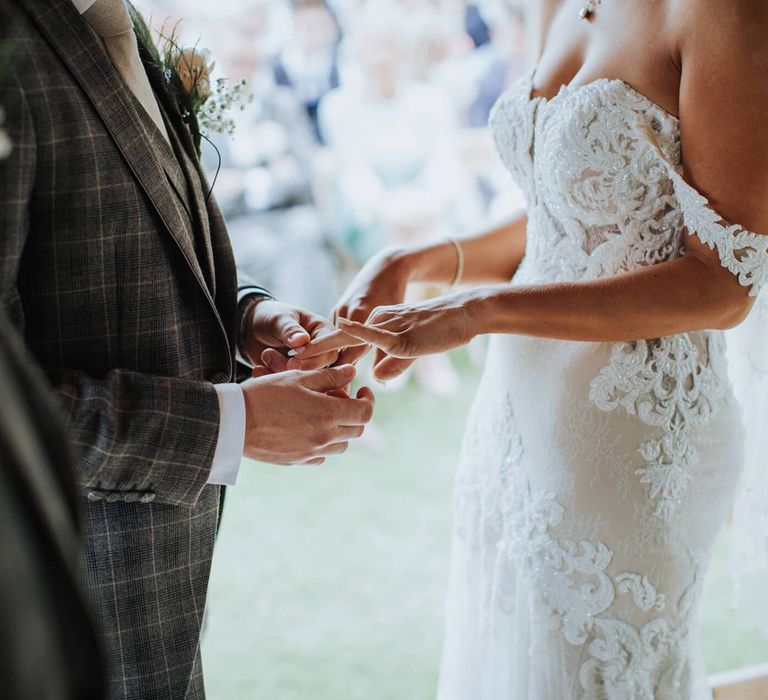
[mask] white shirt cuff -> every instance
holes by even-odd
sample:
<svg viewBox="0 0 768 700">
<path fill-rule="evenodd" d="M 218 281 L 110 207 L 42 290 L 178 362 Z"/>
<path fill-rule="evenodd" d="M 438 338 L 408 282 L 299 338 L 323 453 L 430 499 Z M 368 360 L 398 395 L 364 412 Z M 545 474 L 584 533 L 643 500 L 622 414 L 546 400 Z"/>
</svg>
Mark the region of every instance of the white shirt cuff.
<svg viewBox="0 0 768 700">
<path fill-rule="evenodd" d="M 95 2 L 97 0 L 73 0 L 73 3 L 80 14 L 82 14 L 88 10 Z"/>
<path fill-rule="evenodd" d="M 218 439 L 208 483 L 216 485 L 234 486 L 237 482 L 244 445 L 246 415 L 244 394 L 239 384 L 233 383 L 213 385 L 218 395 L 220 410 L 220 418 Z"/>
</svg>

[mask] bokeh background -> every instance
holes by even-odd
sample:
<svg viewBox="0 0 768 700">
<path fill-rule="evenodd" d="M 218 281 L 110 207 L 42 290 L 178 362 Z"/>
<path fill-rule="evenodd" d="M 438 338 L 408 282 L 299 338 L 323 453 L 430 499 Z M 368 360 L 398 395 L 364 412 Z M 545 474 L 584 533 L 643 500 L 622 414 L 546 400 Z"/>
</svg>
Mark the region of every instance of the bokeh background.
<svg viewBox="0 0 768 700">
<path fill-rule="evenodd" d="M 499 161 L 485 126 L 494 100 L 525 71 L 536 35 L 529 7 L 513 0 L 219 0 L 139 0 L 135 3 L 160 33 L 209 49 L 216 64 L 213 78 L 248 79 L 253 101 L 235 113 L 235 135 L 215 135 L 203 147 L 205 164 L 227 219 L 239 266 L 281 298 L 327 315 L 352 274 L 382 246 L 462 234 L 493 224 L 523 205 Z M 208 693 L 212 700 L 431 700 L 435 692 L 449 551 L 453 470 L 464 421 L 482 366 L 484 346 L 481 341 L 451 356 L 420 361 L 406 378 L 380 389 L 376 420 L 363 441 L 319 470 L 286 469 L 244 462 L 238 487 L 229 490 L 212 575 L 203 649 Z M 703 632 L 709 671 L 718 672 L 768 660 L 768 644 L 732 614 L 727 532 L 722 536 L 705 594 Z M 413 294 L 427 296 L 440 290 L 422 288 Z"/>
</svg>

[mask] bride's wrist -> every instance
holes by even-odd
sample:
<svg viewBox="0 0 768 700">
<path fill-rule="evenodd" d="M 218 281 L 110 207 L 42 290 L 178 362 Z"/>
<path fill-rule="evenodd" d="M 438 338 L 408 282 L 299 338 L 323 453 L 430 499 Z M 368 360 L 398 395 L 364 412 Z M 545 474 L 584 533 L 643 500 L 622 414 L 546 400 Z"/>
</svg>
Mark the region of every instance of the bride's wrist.
<svg viewBox="0 0 768 700">
<path fill-rule="evenodd" d="M 406 283 L 419 281 L 419 272 L 421 268 L 423 259 L 423 255 L 421 250 L 416 248 L 411 248 L 399 247 L 390 249 L 384 253 L 384 263 L 385 267 L 399 277 L 403 278 Z"/>
<path fill-rule="evenodd" d="M 393 249 L 388 253 L 388 265 L 395 269 L 406 278 L 407 282 L 432 283 L 445 284 L 454 279 L 456 275 L 456 255 L 455 244 L 447 239 L 439 242 Z"/>
<path fill-rule="evenodd" d="M 473 336 L 484 335 L 509 331 L 504 327 L 508 324 L 500 322 L 503 317 L 508 322 L 509 310 L 509 286 L 486 286 L 474 288 L 463 293 L 465 296 L 464 305 Z"/>
</svg>

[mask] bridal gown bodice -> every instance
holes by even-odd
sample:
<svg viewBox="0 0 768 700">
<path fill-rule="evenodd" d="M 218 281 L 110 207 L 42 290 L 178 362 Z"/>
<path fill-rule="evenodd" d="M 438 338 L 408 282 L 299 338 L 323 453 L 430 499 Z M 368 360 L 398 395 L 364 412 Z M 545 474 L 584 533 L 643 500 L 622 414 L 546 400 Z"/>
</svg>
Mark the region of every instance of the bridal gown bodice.
<svg viewBox="0 0 768 700">
<path fill-rule="evenodd" d="M 715 535 L 726 520 L 740 473 L 741 423 L 727 376 L 723 333 L 703 330 L 664 338 L 617 343 L 581 343 L 511 336 L 493 336 L 481 386 L 470 416 L 457 479 L 455 536 L 439 700 L 683 700 L 709 697 L 697 644 L 696 611 Z M 683 255 L 686 231 L 696 235 L 719 255 L 722 264 L 755 294 L 768 275 L 766 238 L 725 223 L 683 178 L 678 120 L 620 80 L 600 80 L 578 87 L 565 87 L 552 99 L 532 97 L 532 77 L 527 75 L 497 102 L 490 123 L 500 156 L 527 198 L 527 253 L 512 283 L 522 285 L 595 280 L 659 264 Z"/>
</svg>

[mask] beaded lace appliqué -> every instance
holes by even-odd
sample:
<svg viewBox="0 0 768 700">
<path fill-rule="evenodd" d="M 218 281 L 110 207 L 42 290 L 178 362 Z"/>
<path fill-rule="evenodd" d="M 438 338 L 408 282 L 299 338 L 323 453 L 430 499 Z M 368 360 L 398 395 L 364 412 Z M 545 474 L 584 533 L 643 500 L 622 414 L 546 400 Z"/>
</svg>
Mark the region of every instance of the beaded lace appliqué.
<svg viewBox="0 0 768 700">
<path fill-rule="evenodd" d="M 698 456 L 690 438 L 693 429 L 706 423 L 715 413 L 724 396 L 724 349 L 721 335 L 713 334 L 709 340 L 708 351 L 705 358 L 687 334 L 653 340 L 614 345 L 610 363 L 591 384 L 590 398 L 600 410 L 611 411 L 622 407 L 628 414 L 638 416 L 644 423 L 660 430 L 659 435 L 645 440 L 639 449 L 647 464 L 636 472 L 648 490 L 648 496 L 654 504 L 654 514 L 666 521 L 670 521 L 682 500 L 691 477 L 689 470 L 697 461 Z"/>
<path fill-rule="evenodd" d="M 699 589 L 697 569 L 686 594 L 671 607 L 646 574 L 622 571 L 611 573 L 614 551 L 597 539 L 573 538 L 565 524 L 566 509 L 552 493 L 532 491 L 525 475 L 524 450 L 508 398 L 501 405 L 472 416 L 469 434 L 474 438 L 464 447 L 463 463 L 483 466 L 479 478 L 459 479 L 457 495 L 457 534 L 476 550 L 494 552 L 487 542 L 497 542 L 495 559 L 500 571 L 505 571 L 505 562 L 527 571 L 532 582 L 538 613 L 551 630 L 559 630 L 569 645 L 586 647 L 584 659 L 580 665 L 579 680 L 584 698 L 613 697 L 653 700 L 661 690 L 670 694 L 663 697 L 676 697 L 688 675 L 686 645 L 689 631 L 688 618 Z M 491 581 L 480 614 L 485 619 L 489 614 L 488 606 L 496 605 L 508 612 L 507 601 Z M 638 628 L 614 613 L 614 607 L 630 605 L 649 616 Z M 474 576 L 488 568 L 482 564 Z M 488 439 L 490 432 L 497 439 Z"/>
<path fill-rule="evenodd" d="M 685 228 L 718 252 L 722 264 L 755 294 L 768 279 L 768 238 L 724 223 L 703 197 L 682 179 L 678 120 L 619 80 L 598 80 L 583 86 L 564 87 L 554 99 L 531 98 L 532 75 L 502 98 L 491 120 L 496 142 L 513 176 L 528 196 L 531 237 L 519 281 L 571 281 L 601 278 L 663 262 L 682 255 Z M 710 420 L 725 392 L 720 378 L 725 377 L 722 342 L 716 333 L 693 334 L 615 345 L 610 362 L 591 385 L 591 400 L 604 411 L 622 409 L 660 431 L 638 447 L 646 465 L 637 470 L 657 516 L 668 522 L 683 498 L 697 454 L 690 441 L 691 431 Z"/>
</svg>

